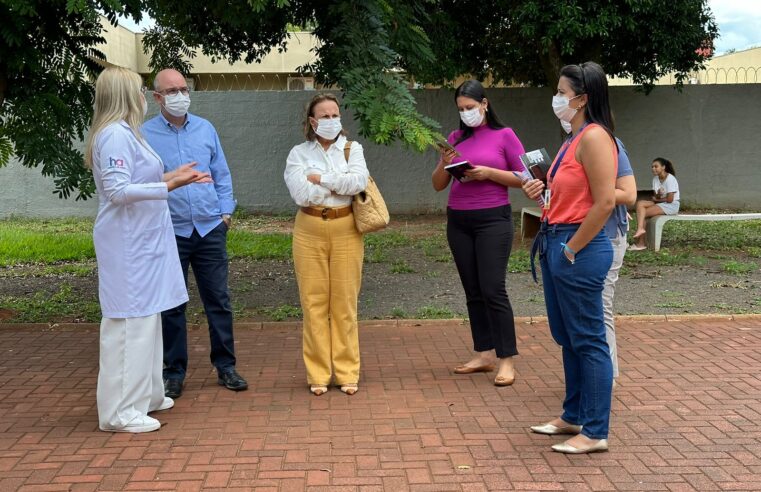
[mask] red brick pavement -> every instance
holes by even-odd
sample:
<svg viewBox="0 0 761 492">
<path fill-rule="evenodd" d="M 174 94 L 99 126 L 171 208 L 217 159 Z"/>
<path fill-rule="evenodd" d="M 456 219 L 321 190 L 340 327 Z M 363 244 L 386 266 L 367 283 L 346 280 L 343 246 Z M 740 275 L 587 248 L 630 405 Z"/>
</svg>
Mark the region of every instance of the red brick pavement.
<svg viewBox="0 0 761 492">
<path fill-rule="evenodd" d="M 761 319 L 619 322 L 622 375 L 614 400 L 610 452 L 585 456 L 567 456 L 551 452 L 549 445 L 561 439 L 528 433 L 528 426 L 557 416 L 563 390 L 559 351 L 549 337 L 546 323 L 519 324 L 518 380 L 511 388 L 494 388 L 488 375 L 454 376 L 449 368 L 470 356 L 468 327 L 450 322 L 436 322 L 363 325 L 361 336 L 363 368 L 360 392 L 351 398 L 334 389 L 320 398 L 309 395 L 306 386 L 297 324 L 238 324 L 236 335 L 240 370 L 252 385 L 248 392 L 234 393 L 219 387 L 208 363 L 208 337 L 203 329 L 191 329 L 191 369 L 184 394 L 173 409 L 158 415 L 164 425 L 160 431 L 139 436 L 98 432 L 95 402 L 98 350 L 97 327 L 0 327 L 0 490 L 198 490 L 202 489 L 351 491 L 540 490 L 761 490 Z"/>
</svg>

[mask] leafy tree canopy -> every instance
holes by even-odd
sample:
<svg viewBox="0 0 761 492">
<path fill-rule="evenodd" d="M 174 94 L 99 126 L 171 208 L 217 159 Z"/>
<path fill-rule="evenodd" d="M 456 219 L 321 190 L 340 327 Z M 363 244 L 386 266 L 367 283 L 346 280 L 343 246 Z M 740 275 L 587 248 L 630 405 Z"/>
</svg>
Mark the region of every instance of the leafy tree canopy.
<svg viewBox="0 0 761 492">
<path fill-rule="evenodd" d="M 94 192 L 91 176 L 82 165 L 82 156 L 75 143 L 84 136 L 92 110 L 93 87 L 91 81 L 101 67 L 93 61 L 104 57 L 95 47 L 102 42 L 98 12 L 114 22 L 118 13 L 139 20 L 144 11 L 155 19 L 158 27 L 145 34 L 144 43 L 151 51 L 151 65 L 154 69 L 173 66 L 187 73 L 198 50 L 217 60 L 256 62 L 273 49 L 283 50 L 293 26 L 311 26 L 320 43 L 315 63 L 302 69 L 313 73 L 319 82 L 340 87 L 346 105 L 354 110 L 362 135 L 383 145 L 398 140 L 415 149 L 424 150 L 437 136 L 437 123 L 418 113 L 408 86 L 410 81 L 444 84 L 466 74 L 499 82 L 554 86 L 561 65 L 590 60 L 598 61 L 610 75 L 629 76 L 646 87 L 664 73 L 675 72 L 680 83 L 693 70 L 700 68 L 708 53 L 718 32 L 705 0 L 429 0 L 205 0 L 0 0 L 0 17 L 13 20 L 0 24 L 0 167 L 15 153 L 26 167 L 42 166 L 42 173 L 53 177 L 59 195 L 86 198 Z"/>
</svg>

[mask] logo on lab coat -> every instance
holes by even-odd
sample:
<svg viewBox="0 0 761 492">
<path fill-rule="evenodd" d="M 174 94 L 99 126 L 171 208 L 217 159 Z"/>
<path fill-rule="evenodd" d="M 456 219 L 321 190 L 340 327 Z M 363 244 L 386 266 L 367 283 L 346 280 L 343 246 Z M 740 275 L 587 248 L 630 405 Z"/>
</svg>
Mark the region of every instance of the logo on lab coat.
<svg viewBox="0 0 761 492">
<path fill-rule="evenodd" d="M 111 168 L 115 167 L 122 168 L 124 167 L 124 160 L 122 159 L 116 159 L 109 157 L 109 163 L 108 167 Z"/>
</svg>

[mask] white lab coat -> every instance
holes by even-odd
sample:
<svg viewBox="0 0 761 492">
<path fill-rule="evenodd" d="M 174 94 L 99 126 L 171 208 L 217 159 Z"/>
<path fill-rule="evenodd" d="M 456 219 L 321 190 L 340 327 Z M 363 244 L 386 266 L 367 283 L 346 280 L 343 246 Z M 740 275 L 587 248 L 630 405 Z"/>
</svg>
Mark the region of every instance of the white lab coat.
<svg viewBox="0 0 761 492">
<path fill-rule="evenodd" d="M 139 141 L 125 121 L 121 121 L 104 128 L 97 137 L 93 149 L 93 172 L 99 199 L 99 207 L 93 233 L 99 276 L 99 295 L 103 318 L 136 318 L 155 314 L 187 302 L 188 296 L 179 258 L 167 200 L 169 191 L 163 180 L 163 166 L 161 160 L 145 141 Z"/>
</svg>

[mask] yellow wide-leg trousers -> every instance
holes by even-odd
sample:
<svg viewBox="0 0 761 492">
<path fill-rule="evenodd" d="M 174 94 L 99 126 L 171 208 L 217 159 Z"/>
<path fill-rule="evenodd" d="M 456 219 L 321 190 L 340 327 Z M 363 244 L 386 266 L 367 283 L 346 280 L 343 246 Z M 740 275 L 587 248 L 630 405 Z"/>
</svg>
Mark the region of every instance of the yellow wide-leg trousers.
<svg viewBox="0 0 761 492">
<path fill-rule="evenodd" d="M 307 380 L 310 385 L 329 385 L 333 376 L 336 385 L 355 384 L 359 382 L 360 359 L 357 314 L 358 295 L 360 290 L 364 250 L 363 237 L 355 228 L 353 215 L 327 220 L 299 212 L 296 217 L 293 235 L 293 256 L 303 315 L 303 356 L 306 368 Z"/>
</svg>

